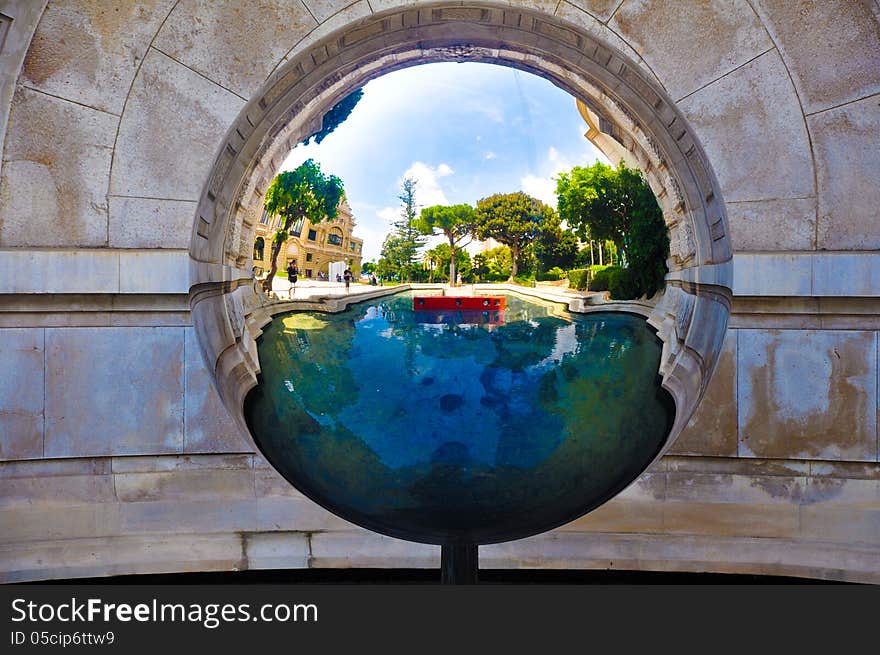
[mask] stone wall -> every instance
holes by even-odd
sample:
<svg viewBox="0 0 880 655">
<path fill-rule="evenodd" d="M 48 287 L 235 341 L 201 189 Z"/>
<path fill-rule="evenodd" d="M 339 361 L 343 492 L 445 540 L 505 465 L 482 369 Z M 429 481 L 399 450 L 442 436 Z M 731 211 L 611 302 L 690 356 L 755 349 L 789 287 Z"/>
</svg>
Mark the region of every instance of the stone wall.
<svg viewBox="0 0 880 655">
<path fill-rule="evenodd" d="M 265 462 L 222 403 L 212 380 L 225 376 L 204 363 L 206 332 L 190 302 L 206 283 L 234 286 L 238 274 L 227 264 L 202 268 L 191 261 L 192 235 L 203 229 L 199 209 L 216 163 L 230 143 L 223 136 L 247 125 L 241 111 L 307 49 L 338 33 L 356 37 L 377 13 L 405 9 L 414 21 L 431 18 L 434 4 L 393 0 L 271 0 L 253 1 L 149 0 L 112 6 L 95 0 L 7 1 L 0 8 L 0 135 L 5 135 L 0 174 L 0 572 L 6 581 L 145 572 L 317 566 L 438 566 L 439 550 L 373 535 L 335 518 L 295 492 Z M 880 8 L 875 2 L 594 0 L 509 2 L 501 4 L 468 3 L 456 20 L 463 30 L 486 12 L 526 9 L 545 15 L 547 28 L 563 45 L 570 34 L 587 35 L 634 62 L 641 75 L 670 98 L 705 152 L 719 188 L 734 256 L 730 326 L 705 398 L 670 452 L 619 497 L 587 516 L 544 536 L 480 549 L 484 566 L 612 568 L 766 573 L 880 582 L 880 445 L 877 426 L 880 263 L 880 187 L 870 177 L 880 166 Z M 669 282 L 685 286 L 712 282 L 710 269 L 674 272 Z M 246 222 L 237 226 L 237 240 L 248 248 Z"/>
</svg>

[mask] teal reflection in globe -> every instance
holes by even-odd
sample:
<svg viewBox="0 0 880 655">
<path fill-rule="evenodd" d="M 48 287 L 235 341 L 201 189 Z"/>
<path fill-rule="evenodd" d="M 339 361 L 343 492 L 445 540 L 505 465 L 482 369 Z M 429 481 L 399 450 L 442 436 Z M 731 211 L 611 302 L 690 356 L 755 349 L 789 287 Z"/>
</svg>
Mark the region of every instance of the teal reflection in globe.
<svg viewBox="0 0 880 655">
<path fill-rule="evenodd" d="M 415 312 L 410 292 L 354 305 L 342 313 L 295 312 L 274 318 L 258 341 L 262 378 L 246 399 L 245 416 L 254 438 L 269 461 L 294 487 L 339 516 L 374 531 L 409 540 L 438 544 L 499 542 L 536 534 L 573 520 L 606 501 L 635 479 L 655 458 L 671 429 L 674 413 L 671 397 L 660 385 L 658 369 L 662 344 L 643 318 L 618 312 L 570 315 L 557 305 L 508 296 L 504 312 Z"/>
</svg>

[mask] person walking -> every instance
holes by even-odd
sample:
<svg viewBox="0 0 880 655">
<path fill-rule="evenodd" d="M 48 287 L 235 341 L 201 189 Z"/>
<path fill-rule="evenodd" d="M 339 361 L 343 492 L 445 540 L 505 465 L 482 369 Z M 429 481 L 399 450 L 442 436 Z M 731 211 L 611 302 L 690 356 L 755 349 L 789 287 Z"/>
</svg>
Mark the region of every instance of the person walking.
<svg viewBox="0 0 880 655">
<path fill-rule="evenodd" d="M 296 266 L 294 260 L 288 263 L 287 271 L 288 277 L 290 284 L 288 291 L 288 298 L 291 298 L 295 290 L 295 285 L 297 281 L 298 277 L 298 270 Z"/>
<path fill-rule="evenodd" d="M 345 283 L 345 287 L 347 294 L 349 291 L 349 286 L 351 281 L 353 277 L 353 274 L 350 268 L 346 268 L 343 273 L 343 278 Z"/>
</svg>

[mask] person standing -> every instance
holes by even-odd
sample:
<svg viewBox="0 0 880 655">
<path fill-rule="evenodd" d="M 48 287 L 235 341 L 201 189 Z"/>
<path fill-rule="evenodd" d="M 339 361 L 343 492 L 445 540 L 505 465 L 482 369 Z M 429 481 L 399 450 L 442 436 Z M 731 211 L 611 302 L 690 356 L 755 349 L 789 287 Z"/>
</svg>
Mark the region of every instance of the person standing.
<svg viewBox="0 0 880 655">
<path fill-rule="evenodd" d="M 349 288 L 353 275 L 352 271 L 347 267 L 343 273 L 343 277 L 345 284 L 345 288 L 347 293 L 349 292 Z"/>
<path fill-rule="evenodd" d="M 288 279 L 290 284 L 288 292 L 288 297 L 291 298 L 294 292 L 296 283 L 298 278 L 298 270 L 296 266 L 294 260 L 288 263 L 287 271 Z"/>
<path fill-rule="evenodd" d="M 462 284 L 462 276 L 460 272 L 457 274 L 456 281 L 456 286 L 461 286 Z"/>
</svg>

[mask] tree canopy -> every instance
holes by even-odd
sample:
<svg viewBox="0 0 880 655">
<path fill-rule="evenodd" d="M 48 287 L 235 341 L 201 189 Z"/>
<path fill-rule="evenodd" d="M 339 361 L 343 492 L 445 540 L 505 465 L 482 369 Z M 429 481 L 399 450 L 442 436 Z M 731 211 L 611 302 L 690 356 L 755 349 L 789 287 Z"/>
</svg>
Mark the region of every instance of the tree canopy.
<svg viewBox="0 0 880 655">
<path fill-rule="evenodd" d="M 615 244 L 638 282 L 639 293 L 652 294 L 662 286 L 666 271 L 665 261 L 669 251 L 669 240 L 661 210 L 650 188 L 638 170 L 630 169 L 621 161 L 616 169 L 601 163 L 586 168 L 576 167 L 569 173 L 562 173 L 557 180 L 558 207 L 561 218 L 574 228 L 582 239 L 590 237 L 600 240 L 610 240 Z"/>
<path fill-rule="evenodd" d="M 563 229 L 558 214 L 551 219 L 546 221 L 539 237 L 533 244 L 535 257 L 538 261 L 539 272 L 544 273 L 555 267 L 567 270 L 573 267 L 578 255 L 579 245 L 577 236 L 568 229 Z"/>
<path fill-rule="evenodd" d="M 456 264 L 459 259 L 457 254 L 461 240 L 472 237 L 474 230 L 474 210 L 469 204 L 458 204 L 450 206 L 437 205 L 429 207 L 423 209 L 417 224 L 418 229 L 424 234 L 432 234 L 439 230 L 447 239 L 449 250 L 448 262 L 449 266 L 449 281 L 454 284 L 456 277 Z"/>
<path fill-rule="evenodd" d="M 264 195 L 264 207 L 271 215 L 280 215 L 283 219 L 280 228 L 273 237 L 272 242 L 270 270 L 264 283 L 264 288 L 271 292 L 272 279 L 277 271 L 277 258 L 283 244 L 289 237 L 289 231 L 294 222 L 308 221 L 312 224 L 336 218 L 339 204 L 344 198 L 344 187 L 341 179 L 333 174 L 326 175 L 322 172 L 318 163 L 310 159 L 291 171 L 285 171 L 275 176 Z"/>
<path fill-rule="evenodd" d="M 358 89 L 345 97 L 324 114 L 322 118 L 322 125 L 320 130 L 314 134 L 306 138 L 302 143 L 306 146 L 313 138 L 318 145 L 343 122 L 348 118 L 354 108 L 363 96 L 363 89 Z"/>
<path fill-rule="evenodd" d="M 440 243 L 434 248 L 425 253 L 426 260 L 434 262 L 437 268 L 436 276 L 441 279 L 445 277 L 442 270 L 447 269 L 452 276 L 459 272 L 464 280 L 470 279 L 472 271 L 472 262 L 469 253 L 465 250 L 461 248 L 456 248 L 454 252 L 455 262 L 452 266 L 453 250 L 447 243 Z M 455 277 L 449 277 L 449 281 L 454 281 Z M 433 274 L 429 282 L 434 280 Z"/>
<path fill-rule="evenodd" d="M 393 223 L 394 230 L 387 235 L 382 247 L 377 269 L 383 277 L 395 277 L 402 281 L 410 280 L 417 272 L 417 256 L 419 248 L 425 243 L 417 224 L 415 197 L 416 180 L 412 178 L 405 178 L 402 183 L 401 193 L 398 197 L 401 202 L 400 218 Z"/>
<path fill-rule="evenodd" d="M 513 281 L 517 273 L 517 261 L 523 250 L 540 236 L 543 226 L 555 218 L 554 210 L 537 199 L 522 192 L 504 194 L 495 194 L 478 201 L 474 214 L 476 235 L 481 239 L 492 238 L 510 248 L 513 261 L 509 281 Z"/>
</svg>

